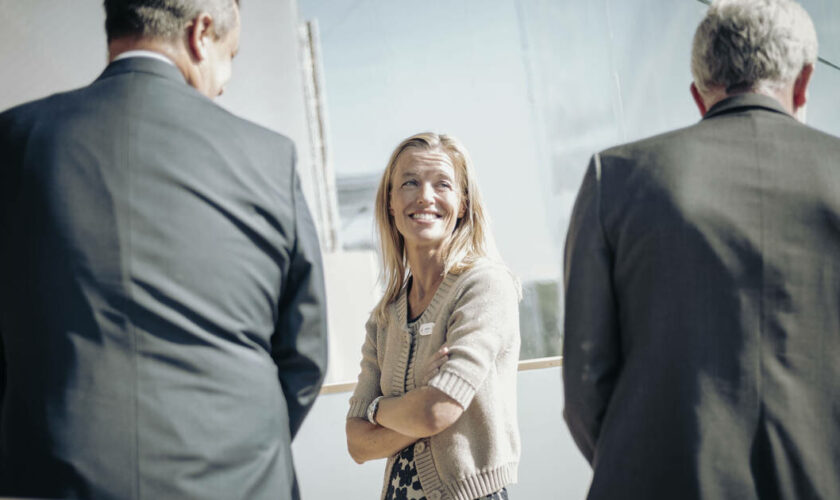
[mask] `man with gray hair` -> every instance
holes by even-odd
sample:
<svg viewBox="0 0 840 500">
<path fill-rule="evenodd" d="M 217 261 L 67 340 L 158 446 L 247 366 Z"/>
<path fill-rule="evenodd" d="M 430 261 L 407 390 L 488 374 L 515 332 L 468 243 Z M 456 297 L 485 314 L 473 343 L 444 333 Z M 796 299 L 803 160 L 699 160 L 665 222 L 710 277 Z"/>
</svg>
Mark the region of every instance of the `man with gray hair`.
<svg viewBox="0 0 840 500">
<path fill-rule="evenodd" d="M 239 43 L 239 0 L 104 0 L 110 64 L 92 85 L 15 107 L 0 116 L 0 374 L 0 496 L 80 498 L 297 499 L 290 444 L 319 391 L 326 368 L 326 325 L 322 269 L 318 241 L 296 174 L 294 146 L 289 139 L 234 116 L 211 101 L 224 90 Z"/>
<path fill-rule="evenodd" d="M 566 243 L 564 368 L 565 418 L 578 446 L 594 469 L 589 499 L 840 499 L 840 199 L 840 140 L 802 125 L 809 81 L 817 58 L 817 36 L 808 14 L 792 0 L 719 0 L 712 4 L 696 32 L 693 48 L 691 93 L 703 118 L 697 125 L 598 153 L 592 158 L 576 202 Z"/>
</svg>

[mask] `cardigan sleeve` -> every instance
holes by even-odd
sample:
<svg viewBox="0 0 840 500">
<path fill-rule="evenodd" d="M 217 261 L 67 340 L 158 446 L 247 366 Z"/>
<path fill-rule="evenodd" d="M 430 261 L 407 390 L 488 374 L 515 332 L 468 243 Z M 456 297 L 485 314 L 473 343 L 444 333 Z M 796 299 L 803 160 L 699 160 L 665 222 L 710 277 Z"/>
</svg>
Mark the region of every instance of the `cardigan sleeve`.
<svg viewBox="0 0 840 500">
<path fill-rule="evenodd" d="M 463 408 L 467 408 L 502 352 L 519 347 L 518 293 L 513 278 L 507 270 L 498 266 L 494 266 L 471 271 L 455 292 L 453 309 L 447 321 L 446 344 L 450 349 L 449 360 L 442 365 L 439 373 L 428 382 L 429 386 L 437 388 L 457 401 Z"/>
<path fill-rule="evenodd" d="M 366 411 L 371 402 L 378 396 L 382 395 L 380 384 L 381 367 L 379 365 L 377 351 L 377 326 L 372 315 L 366 324 L 366 335 L 362 350 L 361 370 L 359 374 L 357 384 L 350 399 L 350 408 L 346 417 L 366 418 Z"/>
</svg>

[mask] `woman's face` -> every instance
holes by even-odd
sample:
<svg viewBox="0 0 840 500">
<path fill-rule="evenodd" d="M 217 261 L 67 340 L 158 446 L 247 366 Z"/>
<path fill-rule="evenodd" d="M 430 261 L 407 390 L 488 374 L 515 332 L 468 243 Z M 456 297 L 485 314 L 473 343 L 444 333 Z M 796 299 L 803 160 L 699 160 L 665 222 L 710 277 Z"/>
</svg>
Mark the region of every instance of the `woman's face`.
<svg viewBox="0 0 840 500">
<path fill-rule="evenodd" d="M 407 248 L 441 248 L 453 231 L 458 218 L 463 217 L 464 207 L 461 195 L 461 187 L 457 184 L 454 168 L 448 155 L 442 152 L 409 148 L 401 153 L 397 160 L 391 180 L 391 191 L 389 203 L 389 211 L 399 232 L 403 236 Z"/>
</svg>

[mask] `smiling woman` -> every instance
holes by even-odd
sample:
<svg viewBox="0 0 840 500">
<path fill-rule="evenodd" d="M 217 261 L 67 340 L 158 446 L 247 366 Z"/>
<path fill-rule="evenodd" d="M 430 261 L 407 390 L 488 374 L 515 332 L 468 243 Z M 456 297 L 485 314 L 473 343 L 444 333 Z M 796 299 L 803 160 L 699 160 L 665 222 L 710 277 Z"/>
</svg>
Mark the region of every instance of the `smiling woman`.
<svg viewBox="0 0 840 500">
<path fill-rule="evenodd" d="M 359 380 L 351 399 L 346 426 L 349 453 L 358 462 L 387 457 L 388 477 L 382 489 L 382 499 L 458 498 L 507 499 L 506 486 L 516 481 L 520 449 L 515 390 L 519 351 L 518 282 L 495 255 L 470 157 L 457 139 L 444 135 L 423 132 L 404 140 L 395 150 L 382 177 L 377 195 L 376 208 L 387 290 L 367 324 Z"/>
<path fill-rule="evenodd" d="M 461 272 L 469 268 L 476 260 L 485 257 L 500 261 L 489 227 L 471 158 L 465 147 L 455 138 L 444 134 L 420 133 L 406 139 L 393 151 L 377 191 L 374 209 L 379 236 L 385 292 L 374 312 L 378 321 L 385 321 L 385 307 L 396 299 L 405 284 L 412 254 L 419 259 L 424 247 L 431 252 L 431 256 L 441 261 L 443 266 L 437 276 L 449 272 Z M 411 196 L 432 196 L 418 202 L 421 206 L 430 204 L 425 211 L 435 213 L 446 210 L 451 218 L 454 206 L 458 204 L 458 214 L 453 227 L 439 236 L 438 245 L 426 246 L 420 244 L 415 248 L 413 244 L 415 234 L 411 232 L 407 237 L 400 225 L 404 222 L 402 210 L 397 217 L 397 209 L 404 203 L 412 201 Z M 414 265 L 411 275 L 416 276 L 421 270 Z M 425 189 L 431 189 L 425 194 L 420 193 Z M 429 179 L 420 179 L 421 173 Z M 441 226 L 429 224 L 435 229 Z M 434 181 L 433 187 L 427 184 Z"/>
<path fill-rule="evenodd" d="M 394 219 L 394 223 L 406 242 L 408 251 L 417 252 L 427 251 L 433 253 L 442 247 L 442 242 L 454 231 L 457 220 L 464 216 L 465 208 L 455 177 L 454 167 L 448 156 L 441 152 L 424 150 L 413 147 L 406 150 L 399 156 L 394 177 L 396 188 L 391 190 L 389 205 L 389 213 Z"/>
</svg>

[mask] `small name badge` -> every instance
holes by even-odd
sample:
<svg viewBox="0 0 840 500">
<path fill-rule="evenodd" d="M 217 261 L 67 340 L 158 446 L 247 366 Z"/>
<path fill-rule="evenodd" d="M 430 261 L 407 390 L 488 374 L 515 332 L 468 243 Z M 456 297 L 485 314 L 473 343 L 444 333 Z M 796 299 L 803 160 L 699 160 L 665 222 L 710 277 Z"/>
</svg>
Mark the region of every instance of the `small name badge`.
<svg viewBox="0 0 840 500">
<path fill-rule="evenodd" d="M 431 334 L 433 330 L 434 326 L 434 323 L 425 323 L 419 326 L 419 334 L 423 336 L 426 336 Z"/>
</svg>

